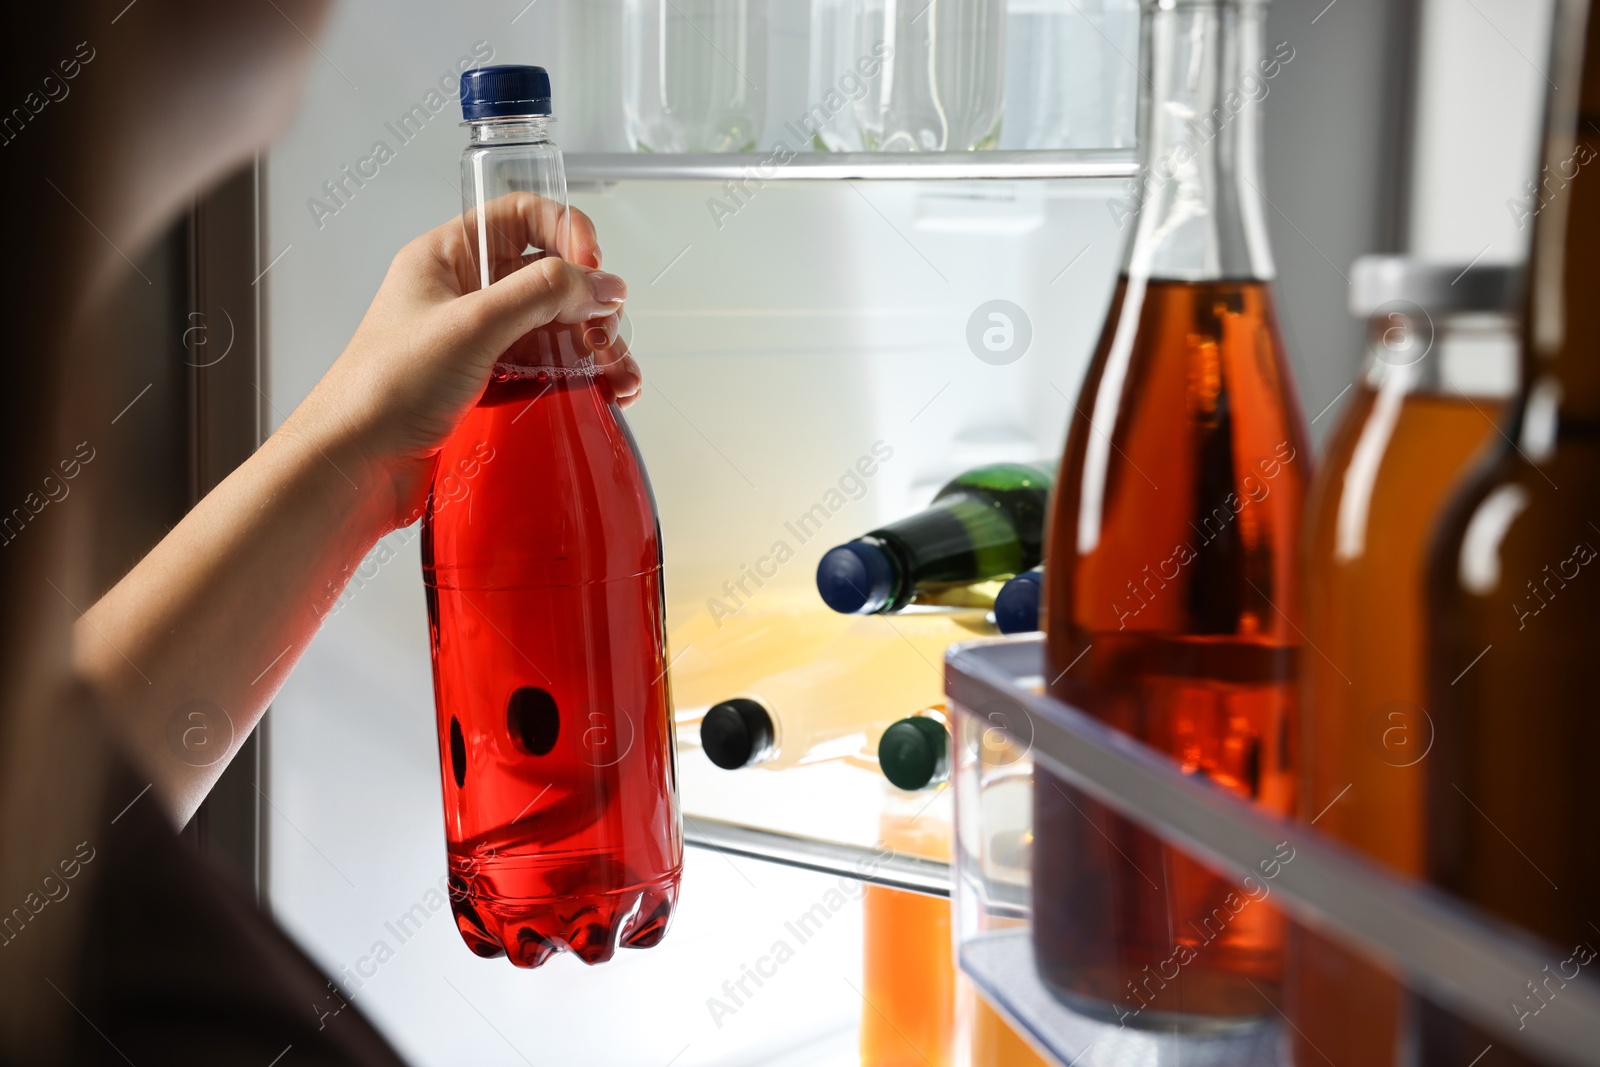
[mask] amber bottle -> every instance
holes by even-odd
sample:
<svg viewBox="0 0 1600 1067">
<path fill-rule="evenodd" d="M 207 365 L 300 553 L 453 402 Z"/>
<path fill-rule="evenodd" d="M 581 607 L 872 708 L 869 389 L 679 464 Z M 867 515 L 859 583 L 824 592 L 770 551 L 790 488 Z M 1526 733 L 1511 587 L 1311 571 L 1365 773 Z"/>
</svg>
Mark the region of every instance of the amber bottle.
<svg viewBox="0 0 1600 1067">
<path fill-rule="evenodd" d="M 1296 544 L 1311 457 L 1273 306 L 1273 270 L 1260 191 L 1259 91 L 1292 57 L 1292 47 L 1263 48 L 1264 3 L 1253 0 L 1165 0 L 1145 4 L 1143 30 L 1149 96 L 1144 102 L 1143 174 L 1121 279 L 1072 417 L 1051 515 L 1046 557 L 1046 680 L 1052 694 L 1170 754 L 1185 771 L 1279 814 L 1293 809 L 1292 735 L 1300 641 L 1290 621 L 1297 609 Z M 1256 1026 L 1277 1016 L 1284 931 L 1263 881 L 1223 878 L 1048 773 L 1038 772 L 1035 785 L 1034 944 L 1039 973 L 1054 994 L 1072 1009 L 1127 1026 L 1205 1031 Z"/>
<path fill-rule="evenodd" d="M 1549 971 L 1505 992 L 1508 1017 L 1528 1029 L 1566 981 L 1594 982 L 1600 918 L 1600 800 L 1593 760 L 1600 749 L 1600 717 L 1595 708 L 1595 667 L 1600 658 L 1600 412 L 1600 92 L 1600 20 L 1586 2 L 1562 1 L 1556 11 L 1550 97 L 1540 173 L 1526 208 L 1534 226 L 1522 336 L 1522 383 L 1491 454 L 1452 499 L 1433 545 L 1429 563 L 1429 700 L 1437 736 L 1426 766 L 1429 812 L 1425 847 L 1427 874 L 1444 890 L 1543 939 L 1551 951 Z M 1537 1062 L 1423 1002 L 1420 1063 L 1428 1066 L 1476 1062 L 1477 1067 L 1506 1067 Z"/>
<path fill-rule="evenodd" d="M 1350 269 L 1352 311 L 1368 320 L 1367 351 L 1313 484 L 1306 512 L 1304 630 L 1309 652 L 1302 662 L 1299 818 L 1405 875 L 1421 877 L 1426 758 L 1432 743 L 1423 664 L 1425 597 L 1423 574 L 1430 536 L 1447 496 L 1494 433 L 1495 420 L 1515 386 L 1516 362 L 1510 315 L 1517 294 L 1517 272 L 1504 266 L 1433 264 L 1397 257 L 1367 257 Z M 1407 1038 L 1405 989 L 1395 976 L 1308 929 L 1293 929 L 1285 987 L 1295 1064 L 1386 1065 Z"/>
</svg>

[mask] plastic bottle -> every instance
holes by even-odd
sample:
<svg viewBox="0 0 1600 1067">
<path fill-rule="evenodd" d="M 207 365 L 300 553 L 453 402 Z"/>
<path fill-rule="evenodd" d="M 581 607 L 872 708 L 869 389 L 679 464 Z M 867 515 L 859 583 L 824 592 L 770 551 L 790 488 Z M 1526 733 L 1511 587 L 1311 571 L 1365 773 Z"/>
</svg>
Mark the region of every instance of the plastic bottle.
<svg viewBox="0 0 1600 1067">
<path fill-rule="evenodd" d="M 768 24 L 767 0 L 626 0 L 624 27 L 624 97 L 629 141 L 637 151 L 662 153 L 741 152 L 757 148 L 766 112 Z"/>
<path fill-rule="evenodd" d="M 485 394 L 439 454 L 423 530 L 422 555 L 431 632 L 452 904 L 459 931 L 473 951 L 530 968 L 567 949 L 591 965 L 609 958 L 618 946 L 647 947 L 660 941 L 676 902 L 682 858 L 664 634 L 659 523 L 646 471 L 608 385 L 574 330 L 548 327 L 525 336 L 500 358 Z M 549 77 L 538 67 L 498 66 L 463 73 L 461 97 L 472 140 L 463 156 L 464 224 L 475 251 L 480 286 L 523 265 L 529 245 L 553 256 L 565 246 L 566 200 L 560 150 L 549 140 Z"/>
<path fill-rule="evenodd" d="M 899 611 L 914 601 L 925 602 L 978 583 L 1003 581 L 1041 563 L 1045 523 L 1051 473 L 1042 466 L 1003 463 L 983 466 L 964 473 L 940 489 L 929 508 L 829 550 L 818 563 L 817 584 L 822 600 L 839 613 L 869 614 Z"/>
<path fill-rule="evenodd" d="M 943 699 L 943 652 L 952 643 L 993 633 L 981 611 L 920 614 L 888 619 L 861 619 L 811 663 L 760 679 L 741 694 L 709 708 L 701 724 L 701 745 L 711 761 L 727 770 L 757 765 L 775 770 L 818 759 L 870 755 L 884 730 L 911 710 L 929 707 Z"/>
</svg>

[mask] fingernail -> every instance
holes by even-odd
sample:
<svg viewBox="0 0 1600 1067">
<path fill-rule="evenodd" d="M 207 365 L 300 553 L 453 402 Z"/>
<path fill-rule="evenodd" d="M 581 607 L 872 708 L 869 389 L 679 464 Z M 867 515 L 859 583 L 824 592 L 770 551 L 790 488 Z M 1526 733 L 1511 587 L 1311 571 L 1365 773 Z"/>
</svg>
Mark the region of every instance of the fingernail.
<svg viewBox="0 0 1600 1067">
<path fill-rule="evenodd" d="M 600 303 L 614 303 L 622 301 L 626 297 L 627 287 L 621 278 L 605 272 L 595 271 L 589 275 L 592 296 Z"/>
<path fill-rule="evenodd" d="M 608 346 L 609 338 L 606 330 L 601 327 L 591 327 L 584 331 L 584 342 L 592 350 L 604 349 Z"/>
</svg>

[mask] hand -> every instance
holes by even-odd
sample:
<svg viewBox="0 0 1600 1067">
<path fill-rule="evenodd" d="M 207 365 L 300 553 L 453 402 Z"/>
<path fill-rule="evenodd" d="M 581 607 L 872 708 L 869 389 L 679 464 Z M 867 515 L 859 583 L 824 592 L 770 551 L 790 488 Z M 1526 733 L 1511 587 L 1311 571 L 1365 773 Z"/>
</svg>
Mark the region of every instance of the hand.
<svg viewBox="0 0 1600 1067">
<path fill-rule="evenodd" d="M 363 487 L 369 478 L 393 493 L 393 525 L 407 525 L 422 513 L 437 451 L 482 395 L 496 360 L 522 336 L 535 329 L 562 323 L 579 335 L 623 406 L 637 396 L 641 383 L 640 369 L 616 331 L 626 287 L 620 278 L 598 270 L 601 258 L 592 220 L 574 208 L 564 228 L 559 206 L 528 193 L 500 197 L 485 208 L 485 236 L 493 264 L 492 285 L 479 289 L 474 249 L 462 223 L 455 219 L 411 241 L 395 256 L 387 275 L 347 348 L 283 428 L 309 438 L 320 450 L 352 458 L 361 471 Z M 519 253 L 528 246 L 553 249 L 562 256 L 528 260 Z"/>
</svg>

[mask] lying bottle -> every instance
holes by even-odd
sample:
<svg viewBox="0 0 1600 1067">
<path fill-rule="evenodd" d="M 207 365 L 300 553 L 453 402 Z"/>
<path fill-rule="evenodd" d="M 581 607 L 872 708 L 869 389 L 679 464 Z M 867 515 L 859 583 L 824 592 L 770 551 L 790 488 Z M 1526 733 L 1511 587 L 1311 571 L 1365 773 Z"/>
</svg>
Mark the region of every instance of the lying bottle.
<svg viewBox="0 0 1600 1067">
<path fill-rule="evenodd" d="M 904 791 L 916 791 L 936 787 L 949 780 L 951 737 L 942 704 L 895 722 L 884 731 L 878 743 L 877 752 L 880 769 L 891 784 Z"/>
<path fill-rule="evenodd" d="M 914 602 L 935 602 L 942 596 L 982 582 L 1000 582 L 1040 564 L 1051 473 L 1043 466 L 1004 463 L 983 466 L 966 472 L 941 488 L 928 509 L 829 550 L 818 563 L 817 588 L 824 602 L 839 613 L 854 614 L 897 612 Z"/>
<path fill-rule="evenodd" d="M 1030 633 L 1039 631 L 1042 627 L 1040 612 L 1043 583 L 1043 568 L 1039 567 L 1018 575 L 1007 582 L 995 597 L 994 612 L 996 626 L 1002 634 Z"/>
<path fill-rule="evenodd" d="M 701 723 L 701 746 L 715 765 L 730 770 L 753 766 L 775 769 L 831 758 L 870 755 L 885 729 L 913 709 L 930 706 L 943 700 L 943 655 L 949 644 L 992 633 L 982 611 L 915 614 L 892 619 L 861 619 L 812 663 L 771 675 L 751 685 L 744 693 L 709 708 Z"/>
<path fill-rule="evenodd" d="M 609 386 L 574 329 L 546 327 L 520 338 L 496 365 L 485 393 L 440 452 L 423 527 L 422 556 L 430 625 L 452 907 L 460 934 L 475 953 L 534 968 L 565 949 L 591 964 L 609 959 L 618 946 L 646 948 L 660 942 L 676 903 L 682 860 L 662 600 L 659 524 L 648 476 Z M 565 247 L 565 184 L 559 151 L 548 137 L 550 82 L 542 68 L 500 66 L 463 73 L 460 93 L 472 140 L 463 157 L 464 219 L 482 286 L 522 266 L 530 246 L 555 254 Z"/>
</svg>

